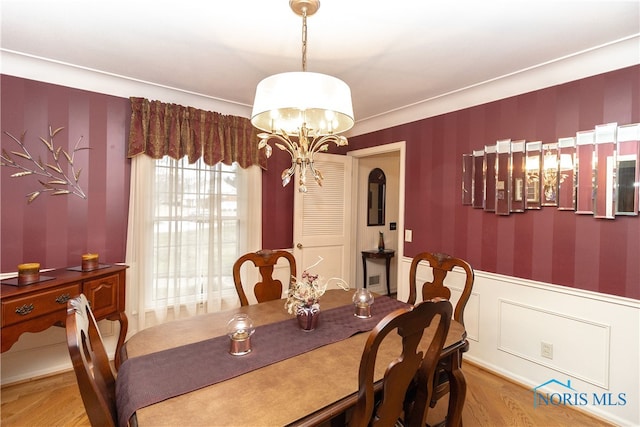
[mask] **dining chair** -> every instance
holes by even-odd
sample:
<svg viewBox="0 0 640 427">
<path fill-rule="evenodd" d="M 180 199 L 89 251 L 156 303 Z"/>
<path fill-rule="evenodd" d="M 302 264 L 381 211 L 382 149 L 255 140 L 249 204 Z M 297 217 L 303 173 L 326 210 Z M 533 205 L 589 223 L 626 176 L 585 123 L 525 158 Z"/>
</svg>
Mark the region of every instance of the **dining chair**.
<svg viewBox="0 0 640 427">
<path fill-rule="evenodd" d="M 428 409 L 427 403 L 432 392 L 435 372 L 451 321 L 452 307 L 449 301 L 443 300 L 438 302 L 427 301 L 410 308 L 403 308 L 391 313 L 381 320 L 370 333 L 362 354 L 359 371 L 359 387 L 358 398 L 349 423 L 353 427 L 362 427 L 371 425 L 384 426 L 394 426 L 399 420 L 406 426 L 425 426 Z M 378 351 L 384 339 L 394 330 L 402 337 L 402 348 L 400 354 L 387 366 L 383 380 L 382 391 L 376 393 L 374 389 L 374 373 Z M 423 336 L 424 329 L 436 322 L 434 335 L 426 351 L 418 351 L 418 346 Z M 416 394 L 410 399 L 405 398 L 409 389 Z"/>
<path fill-rule="evenodd" d="M 241 268 L 245 262 L 252 262 L 254 266 L 258 268 L 261 281 L 257 282 L 253 288 L 254 295 L 258 303 L 282 298 L 283 286 L 281 281 L 273 278 L 274 267 L 281 257 L 288 261 L 289 269 L 289 278 L 296 277 L 296 262 L 294 256 L 290 252 L 281 250 L 271 250 L 265 249 L 255 252 L 247 253 L 236 260 L 233 267 L 233 276 L 236 289 L 240 300 L 241 306 L 246 306 L 250 304 L 247 298 L 241 278 Z M 290 282 L 287 283 L 287 289 Z"/>
<path fill-rule="evenodd" d="M 474 280 L 474 270 L 468 262 L 460 258 L 453 257 L 447 254 L 439 253 L 421 252 L 413 258 L 410 268 L 408 304 L 415 304 L 418 290 L 417 281 L 417 273 L 418 265 L 424 261 L 428 262 L 433 274 L 433 281 L 422 283 L 421 292 L 423 301 L 439 298 L 451 299 L 451 290 L 444 283 L 447 274 L 457 266 L 465 272 L 465 280 L 463 289 L 454 309 L 453 318 L 464 326 L 464 311 L 472 291 Z M 451 362 L 444 360 L 438 368 L 435 378 L 434 392 L 431 397 L 430 406 L 435 407 L 437 401 L 448 394 L 450 390 L 448 376 L 445 368 L 442 364 Z M 469 345 L 467 340 L 464 348 L 459 353 L 462 358 L 462 353 L 468 351 Z M 460 359 L 458 363 L 463 363 Z"/>
<path fill-rule="evenodd" d="M 68 300 L 67 305 L 66 332 L 68 348 L 83 402 L 91 425 L 96 426 L 117 426 L 117 416 L 115 390 L 115 375 L 110 364 L 97 323 L 85 295 L 81 293 L 78 297 Z"/>
</svg>

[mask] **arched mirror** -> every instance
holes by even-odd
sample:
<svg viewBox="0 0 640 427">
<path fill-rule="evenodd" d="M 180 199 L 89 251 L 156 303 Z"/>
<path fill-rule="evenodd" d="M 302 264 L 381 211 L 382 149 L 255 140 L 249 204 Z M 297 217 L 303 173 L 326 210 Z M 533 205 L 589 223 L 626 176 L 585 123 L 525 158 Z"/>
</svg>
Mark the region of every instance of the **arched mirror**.
<svg viewBox="0 0 640 427">
<path fill-rule="evenodd" d="M 379 168 L 375 168 L 370 173 L 368 179 L 368 199 L 367 222 L 367 226 L 385 225 L 385 206 L 386 184 L 386 177 L 383 171 Z"/>
</svg>

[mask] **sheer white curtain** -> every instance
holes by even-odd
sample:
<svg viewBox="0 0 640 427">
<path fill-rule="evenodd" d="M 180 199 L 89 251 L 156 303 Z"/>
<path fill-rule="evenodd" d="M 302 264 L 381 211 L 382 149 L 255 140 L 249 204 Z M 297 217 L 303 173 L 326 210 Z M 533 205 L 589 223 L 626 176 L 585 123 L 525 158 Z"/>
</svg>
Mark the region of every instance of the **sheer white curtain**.
<svg viewBox="0 0 640 427">
<path fill-rule="evenodd" d="M 127 313 L 134 331 L 175 318 L 225 309 L 239 304 L 232 277 L 232 264 L 241 254 L 261 248 L 261 169 L 255 165 L 247 169 L 220 164 L 210 167 L 199 161 L 190 166 L 185 159 L 179 161 L 166 157 L 157 161 L 145 155 L 138 155 L 132 159 L 126 262 L 129 266 L 127 274 Z"/>
</svg>

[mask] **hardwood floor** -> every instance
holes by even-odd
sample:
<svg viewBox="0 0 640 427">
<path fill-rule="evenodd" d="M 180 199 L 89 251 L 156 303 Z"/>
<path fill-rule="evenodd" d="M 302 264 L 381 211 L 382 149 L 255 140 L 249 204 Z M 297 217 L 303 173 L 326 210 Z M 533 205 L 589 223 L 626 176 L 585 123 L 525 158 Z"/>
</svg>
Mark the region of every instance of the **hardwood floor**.
<svg viewBox="0 0 640 427">
<path fill-rule="evenodd" d="M 559 406 L 533 408 L 531 391 L 484 370 L 465 361 L 463 368 L 468 385 L 463 420 L 465 427 L 480 426 L 494 427 L 501 426 L 579 426 L 583 427 L 596 426 L 612 426 L 575 409 Z M 62 374 L 14 385 L 5 386 L 1 390 L 1 401 L 0 422 L 2 426 L 90 426 L 86 415 L 73 372 L 67 372 Z M 437 421 L 446 411 L 446 399 L 442 399 L 429 415 L 429 421 Z"/>
<path fill-rule="evenodd" d="M 4 386 L 0 391 L 1 406 L 0 411 L 0 425 L 5 426 L 90 426 L 81 398 L 74 372 L 70 371 L 65 373 L 14 385 Z"/>
</svg>

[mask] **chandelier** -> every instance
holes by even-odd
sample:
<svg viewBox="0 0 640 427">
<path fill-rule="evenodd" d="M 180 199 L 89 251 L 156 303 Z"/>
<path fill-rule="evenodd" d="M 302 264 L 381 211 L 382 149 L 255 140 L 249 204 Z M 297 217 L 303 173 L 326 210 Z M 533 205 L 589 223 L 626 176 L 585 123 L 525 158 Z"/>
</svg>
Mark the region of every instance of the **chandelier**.
<svg viewBox="0 0 640 427">
<path fill-rule="evenodd" d="M 258 147 L 265 150 L 267 157 L 271 156 L 272 148 L 269 144 L 269 140 L 275 140 L 275 146 L 291 155 L 292 165 L 281 173 L 282 183 L 285 187 L 299 167 L 299 192 L 306 192 L 306 174 L 309 169 L 318 185 L 322 185 L 323 175 L 314 165 L 314 154 L 327 151 L 330 143 L 334 143 L 338 146 L 348 145 L 347 138 L 338 134 L 351 128 L 354 123 L 353 111 L 349 86 L 341 80 L 328 75 L 306 71 L 307 29 L 307 16 L 313 15 L 320 6 L 319 0 L 290 0 L 290 7 L 298 15 L 302 17 L 302 72 L 287 72 L 273 75 L 262 80 L 257 86 L 251 119 L 253 126 L 265 132 L 259 134 L 260 141 Z"/>
</svg>

